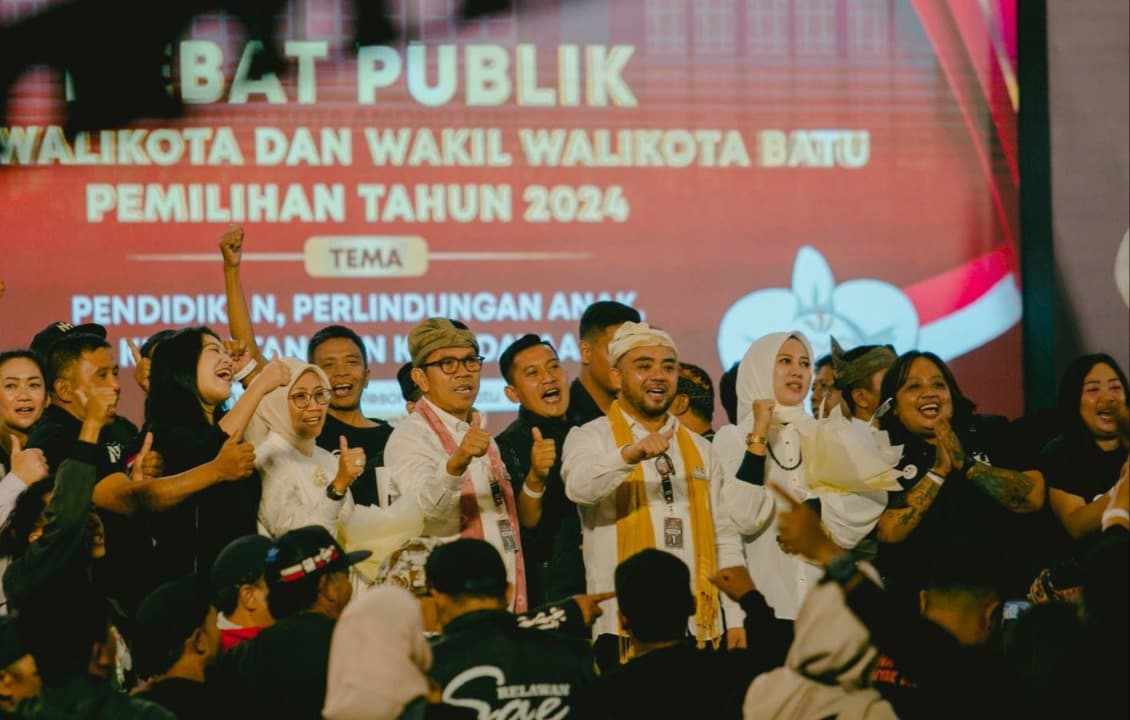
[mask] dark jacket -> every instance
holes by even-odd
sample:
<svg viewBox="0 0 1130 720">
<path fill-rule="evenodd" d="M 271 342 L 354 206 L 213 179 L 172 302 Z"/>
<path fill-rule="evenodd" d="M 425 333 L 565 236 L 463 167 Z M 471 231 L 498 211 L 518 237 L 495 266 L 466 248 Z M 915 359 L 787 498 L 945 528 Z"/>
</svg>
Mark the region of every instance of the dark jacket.
<svg viewBox="0 0 1130 720">
<path fill-rule="evenodd" d="M 58 686 L 44 685 L 40 697 L 20 703 L 12 717 L 40 720 L 176 720 L 176 716 L 171 712 L 153 703 L 126 695 L 116 690 L 107 682 L 87 677 L 78 677 Z"/>
<path fill-rule="evenodd" d="M 305 612 L 279 620 L 274 626 L 265 629 L 254 639 L 238 645 L 218 660 L 209 679 L 217 693 L 226 698 L 233 708 L 247 717 L 264 717 L 301 720 L 319 720 L 325 700 L 329 653 L 334 625 L 332 618 L 317 613 Z"/>
<path fill-rule="evenodd" d="M 172 713 L 180 720 L 219 720 L 230 716 L 226 711 L 228 704 L 226 699 L 212 692 L 210 687 L 203 683 L 181 678 L 168 678 L 155 683 L 143 692 L 139 693 L 134 697 L 159 705 Z"/>
<path fill-rule="evenodd" d="M 500 717 L 551 717 L 573 707 L 575 694 L 594 680 L 594 666 L 590 649 L 585 641 L 560 634 L 520 628 L 515 617 L 505 610 L 484 610 L 464 614 L 445 625 L 443 635 L 434 647 L 434 660 L 431 675 L 444 689 L 445 702 L 455 706 L 476 709 L 481 718 L 492 712 Z"/>
<path fill-rule="evenodd" d="M 154 587 L 152 540 L 145 518 L 141 515 L 127 516 L 99 509 L 99 514 L 105 527 L 106 557 L 95 568 L 94 580 L 103 594 L 114 599 L 131 615 L 142 598 Z M 45 482 L 53 483 L 64 459 L 70 456 L 70 450 L 77 443 L 83 422 L 59 406 L 49 406 L 29 434 L 28 447 L 42 449 L 52 474 Z M 97 447 L 100 451 L 89 459 L 95 464 L 97 481 L 116 473 L 127 473 L 130 460 L 141 447 L 137 427 L 120 415 L 100 431 Z"/>
<path fill-rule="evenodd" d="M 516 495 L 521 491 L 530 468 L 530 456 L 533 444 L 532 429 L 538 428 L 544 438 L 554 440 L 557 451 L 557 458 L 547 477 L 542 504 L 542 516 L 538 525 L 532 528 L 521 527 L 522 550 L 525 558 L 527 590 L 531 607 L 586 592 L 584 565 L 581 550 L 581 529 L 576 505 L 566 497 L 561 474 L 562 449 L 565 438 L 572 426 L 566 419 L 543 418 L 521 407 L 517 419 L 497 436 L 496 441 Z"/>
<path fill-rule="evenodd" d="M 316 441 L 318 446 L 337 456 L 340 446 L 340 436 L 344 435 L 350 447 L 359 447 L 363 449 L 366 457 L 364 470 L 350 487 L 350 491 L 356 504 L 363 505 L 378 505 L 378 491 L 375 470 L 384 465 L 384 450 L 393 428 L 390 424 L 381 419 L 367 418 L 375 423 L 375 427 L 357 427 L 344 423 L 327 413 L 323 429 Z"/>
<path fill-rule="evenodd" d="M 92 507 L 93 488 L 97 481 L 96 462 L 101 449 L 93 444 L 76 442 L 70 449 L 68 458 L 61 463 L 55 475 L 55 489 L 46 509 L 47 522 L 40 538 L 29 545 L 23 554 L 11 562 L 3 578 L 4 590 L 10 606 L 18 610 L 27 602 L 34 602 L 36 596 L 46 593 L 56 597 L 72 595 L 76 586 L 90 584 L 92 562 L 86 536 L 86 528 Z"/>
</svg>

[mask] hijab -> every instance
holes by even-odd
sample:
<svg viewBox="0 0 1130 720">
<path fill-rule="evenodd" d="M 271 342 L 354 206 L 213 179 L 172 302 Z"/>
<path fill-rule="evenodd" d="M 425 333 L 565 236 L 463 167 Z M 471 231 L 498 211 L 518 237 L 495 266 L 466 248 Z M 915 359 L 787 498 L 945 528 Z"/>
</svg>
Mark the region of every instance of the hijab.
<svg viewBox="0 0 1130 720">
<path fill-rule="evenodd" d="M 739 365 L 736 382 L 738 425 L 747 432 L 753 428 L 752 405 L 755 400 L 770 399 L 776 401 L 773 381 L 777 355 L 787 340 L 794 338 L 802 343 L 811 360 L 813 353 L 811 345 L 802 332 L 779 332 L 765 335 L 755 341 L 746 352 Z M 802 403 L 794 406 L 786 406 L 777 401 L 773 411 L 773 424 L 790 424 L 809 417 Z"/>
<path fill-rule="evenodd" d="M 329 656 L 326 699 L 323 713 L 326 720 L 397 720 L 408 704 L 428 693 L 429 685 L 426 673 L 432 662 L 432 653 L 426 640 L 419 603 L 413 595 L 399 587 L 384 584 L 363 592 L 347 605 L 334 629 Z"/>
<path fill-rule="evenodd" d="M 261 443 L 271 431 L 281 436 L 295 448 L 307 456 L 312 455 L 316 444 L 316 439 L 300 437 L 294 429 L 291 419 L 289 405 L 289 397 L 300 377 L 308 372 L 313 372 L 326 388 L 330 388 L 330 383 L 323 370 L 317 366 L 292 358 L 280 359 L 291 370 L 290 381 L 286 386 L 276 388 L 268 393 L 261 400 L 244 436 L 255 445 Z"/>
<path fill-rule="evenodd" d="M 816 585 L 808 594 L 795 621 L 795 636 L 787 656 L 785 666 L 758 676 L 750 686 L 745 699 L 744 716 L 747 720 L 775 718 L 816 718 L 835 717 L 845 720 L 857 718 L 883 719 L 896 717 L 892 708 L 871 685 L 871 672 L 878 658 L 878 651 L 870 642 L 869 632 L 846 605 L 842 589 L 836 582 Z"/>
</svg>

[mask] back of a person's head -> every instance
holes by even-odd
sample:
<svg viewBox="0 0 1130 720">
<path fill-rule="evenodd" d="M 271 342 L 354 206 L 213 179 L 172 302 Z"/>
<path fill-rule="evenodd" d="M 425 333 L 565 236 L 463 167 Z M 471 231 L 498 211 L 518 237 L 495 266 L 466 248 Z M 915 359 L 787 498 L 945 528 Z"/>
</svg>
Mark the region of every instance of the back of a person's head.
<svg viewBox="0 0 1130 720">
<path fill-rule="evenodd" d="M 207 590 L 202 580 L 194 576 L 188 576 L 162 584 L 143 599 L 136 612 L 133 643 L 131 649 L 135 669 L 141 679 L 165 674 L 184 654 L 186 642 L 205 625 L 211 610 Z"/>
<path fill-rule="evenodd" d="M 318 598 L 320 576 L 308 576 L 291 582 L 272 584 L 267 597 L 268 608 L 272 617 L 277 620 L 292 616 L 311 609 L 315 604 Z"/>
<path fill-rule="evenodd" d="M 930 566 L 925 589 L 939 600 L 950 603 L 955 608 L 973 608 L 1001 598 L 1002 591 L 1000 581 L 1001 569 L 1006 566 L 1006 562 L 999 552 L 989 549 L 974 553 L 951 544 L 943 544 L 943 550 L 937 553 Z"/>
<path fill-rule="evenodd" d="M 57 685 L 70 678 L 87 674 L 95 644 L 106 643 L 111 619 L 108 602 L 90 586 L 79 585 L 69 589 L 65 597 L 55 593 L 42 593 L 20 610 L 28 648 L 36 661 L 37 669 L 45 685 Z"/>
<path fill-rule="evenodd" d="M 690 590 L 690 573 L 685 563 L 672 554 L 654 549 L 645 549 L 620 563 L 615 570 L 615 588 L 619 610 L 627 619 L 632 635 L 641 642 L 660 642 L 680 639 L 686 636 L 689 616 L 695 612 L 695 601 Z"/>
<path fill-rule="evenodd" d="M 586 340 L 595 332 L 603 331 L 607 328 L 620 325 L 626 322 L 641 322 L 641 316 L 638 310 L 622 303 L 608 300 L 596 302 L 588 306 L 582 315 L 579 327 L 579 337 Z"/>
<path fill-rule="evenodd" d="M 688 363 L 681 363 L 677 380 L 677 393 L 686 395 L 688 398 L 690 411 L 699 418 L 707 422 L 712 420 L 714 413 L 714 386 L 710 377 L 701 367 Z"/>
<path fill-rule="evenodd" d="M 505 605 L 508 588 L 507 572 L 501 557 L 493 546 L 482 540 L 471 538 L 461 538 L 451 542 L 440 545 L 431 551 L 425 565 L 426 582 L 432 590 L 450 596 L 457 601 L 474 600 L 489 600 Z"/>
<path fill-rule="evenodd" d="M 111 347 L 105 339 L 92 334 L 77 332 L 73 332 L 64 336 L 52 345 L 46 359 L 47 385 L 49 390 L 53 390 L 55 380 L 68 374 L 73 366 L 80 361 L 84 354 Z"/>
<path fill-rule="evenodd" d="M 735 363 L 722 374 L 718 383 L 718 390 L 719 400 L 731 425 L 736 424 L 738 420 L 737 406 L 738 402 L 736 384 L 739 363 Z"/>
<path fill-rule="evenodd" d="M 18 498 L 3 533 L 0 554 L 15 558 L 23 555 L 29 544 L 29 536 L 37 529 L 42 528 L 45 521 L 44 513 L 53 487 L 53 480 L 49 478 L 29 486 Z"/>
</svg>

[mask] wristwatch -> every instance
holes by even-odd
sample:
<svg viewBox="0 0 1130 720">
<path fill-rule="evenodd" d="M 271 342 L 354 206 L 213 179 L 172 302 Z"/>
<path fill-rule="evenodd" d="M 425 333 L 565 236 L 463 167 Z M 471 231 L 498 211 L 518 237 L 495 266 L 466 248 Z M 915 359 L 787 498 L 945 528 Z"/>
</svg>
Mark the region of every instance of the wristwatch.
<svg viewBox="0 0 1130 720">
<path fill-rule="evenodd" d="M 326 484 L 326 496 L 333 501 L 340 501 L 344 499 L 349 491 L 338 493 L 335 489 L 333 483 Z"/>
<path fill-rule="evenodd" d="M 842 552 L 827 563 L 825 575 L 821 582 L 836 582 L 842 585 L 852 578 L 857 572 L 856 566 L 857 562 L 855 557 L 849 552 Z"/>
</svg>

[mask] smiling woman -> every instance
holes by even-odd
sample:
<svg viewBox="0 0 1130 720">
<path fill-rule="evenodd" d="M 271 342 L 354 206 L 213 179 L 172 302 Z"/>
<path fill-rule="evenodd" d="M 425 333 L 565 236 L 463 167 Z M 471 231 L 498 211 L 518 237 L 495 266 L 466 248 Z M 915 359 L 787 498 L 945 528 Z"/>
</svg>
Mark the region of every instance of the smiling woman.
<svg viewBox="0 0 1130 720">
<path fill-rule="evenodd" d="M 1041 452 L 1040 468 L 1049 486 L 1048 501 L 1052 510 L 1069 535 L 1079 542 L 1077 550 L 1085 549 L 1096 539 L 1108 499 L 1106 494 L 1112 489 L 1127 458 L 1127 450 L 1119 439 L 1118 417 L 1127 407 L 1125 374 L 1113 358 L 1102 353 L 1079 357 L 1069 365 L 1061 380 L 1059 407 L 1065 431 Z"/>
<path fill-rule="evenodd" d="M 349 447 L 344 437 L 340 438 L 340 455 L 336 458 L 315 443 L 323 429 L 333 394 L 330 381 L 319 366 L 288 358 L 282 361 L 290 370 L 290 381 L 266 395 L 256 412 L 266 431 L 266 436 L 256 445 L 255 464 L 263 481 L 263 492 L 257 515 L 260 534 L 277 537 L 293 529 L 310 525 L 320 525 L 332 534 L 338 532 L 338 523 L 347 521 L 355 506 L 348 489 L 365 468 L 365 455 L 362 449 Z"/>
<path fill-rule="evenodd" d="M 894 443 L 904 447 L 900 468 L 902 491 L 892 493 L 877 527 L 880 546 L 878 561 L 890 589 L 909 600 L 926 581 L 936 560 L 951 552 L 991 553 L 996 577 L 1009 597 L 1023 597 L 1037 568 L 1029 567 L 1030 549 L 1022 546 L 1032 520 L 1026 523 L 1013 518 L 1012 513 L 1031 513 L 1043 507 L 1045 482 L 1038 471 L 1020 472 L 1000 466 L 1007 453 L 1005 419 L 974 414 L 975 404 L 963 395 L 949 367 L 935 354 L 912 351 L 899 357 L 883 379 L 881 397 L 893 399 L 893 410 L 880 421 Z"/>
</svg>

